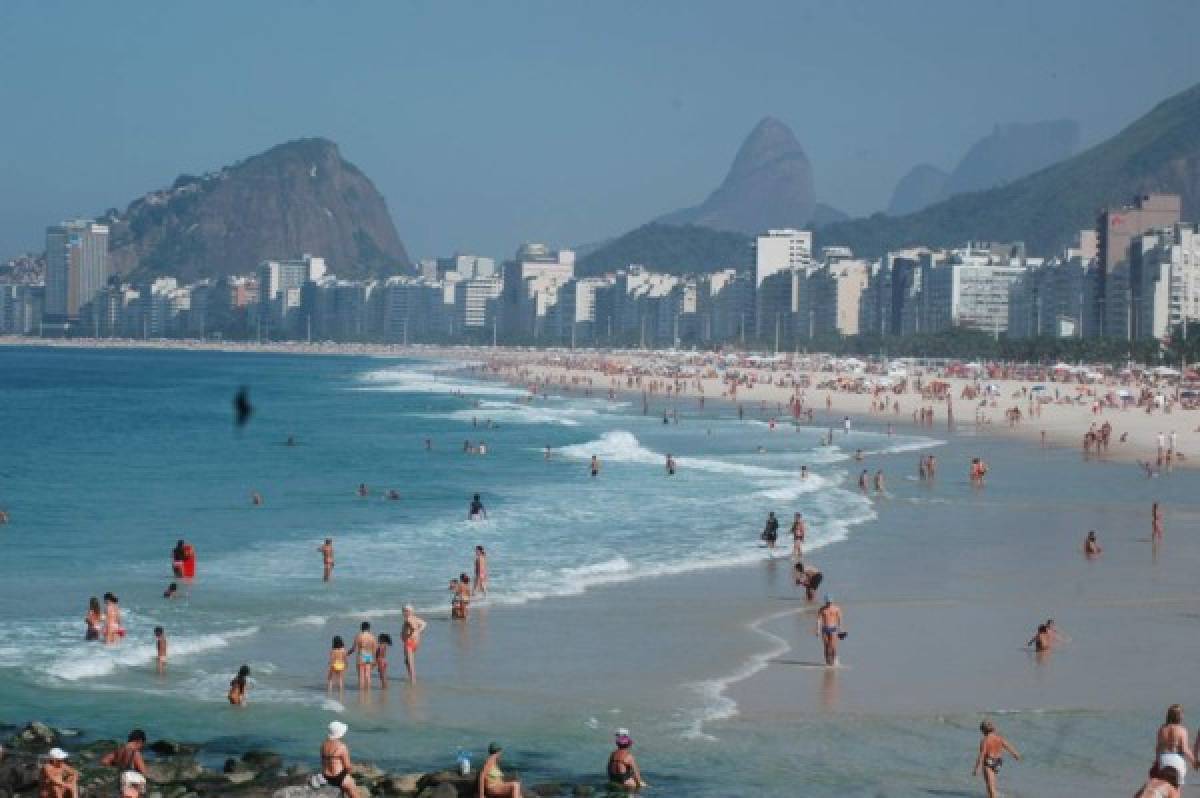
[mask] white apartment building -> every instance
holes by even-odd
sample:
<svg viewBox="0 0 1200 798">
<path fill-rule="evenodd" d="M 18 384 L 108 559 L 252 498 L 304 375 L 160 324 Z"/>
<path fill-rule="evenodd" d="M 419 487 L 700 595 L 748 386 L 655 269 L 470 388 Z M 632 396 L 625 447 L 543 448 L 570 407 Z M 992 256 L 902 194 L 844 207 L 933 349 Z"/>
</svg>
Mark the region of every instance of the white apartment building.
<svg viewBox="0 0 1200 798">
<path fill-rule="evenodd" d="M 1200 230 L 1197 225 L 1177 224 L 1169 228 L 1160 229 L 1139 237 L 1131 244 L 1131 262 L 1140 266 L 1134 297 L 1134 324 L 1136 337 L 1165 339 L 1180 324 L 1200 321 Z"/>
<path fill-rule="evenodd" d="M 969 245 L 964 248 L 951 250 L 943 262 L 923 264 L 921 279 L 921 332 L 937 332 L 954 327 L 964 327 L 998 334 L 1008 331 L 1010 287 L 1027 269 L 1027 260 L 1022 257 L 1007 257 L 997 254 L 995 248 Z"/>
<path fill-rule="evenodd" d="M 770 230 L 756 237 L 755 248 L 755 260 L 756 332 L 759 337 L 772 330 L 779 324 L 791 324 L 794 303 L 791 289 L 796 279 L 776 277 L 784 272 L 799 272 L 806 274 L 812 267 L 812 232 L 786 228 Z M 764 282 L 769 282 L 767 289 L 763 288 Z"/>
</svg>

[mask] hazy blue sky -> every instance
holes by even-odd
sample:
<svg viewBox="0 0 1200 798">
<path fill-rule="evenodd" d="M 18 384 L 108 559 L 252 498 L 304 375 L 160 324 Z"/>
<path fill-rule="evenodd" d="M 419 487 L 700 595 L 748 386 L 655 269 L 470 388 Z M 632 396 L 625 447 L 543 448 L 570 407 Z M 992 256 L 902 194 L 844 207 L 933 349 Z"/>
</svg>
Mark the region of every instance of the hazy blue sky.
<svg viewBox="0 0 1200 798">
<path fill-rule="evenodd" d="M 401 237 L 416 257 L 460 250 L 505 256 L 523 239 L 570 245 L 618 234 L 660 213 L 698 202 L 720 181 L 742 139 L 759 118 L 770 113 L 790 124 L 813 162 L 819 199 L 857 215 L 883 208 L 898 177 L 922 160 L 948 168 L 995 124 L 1066 117 L 1080 121 L 1086 144 L 1108 136 L 1164 98 L 1200 80 L 1200 3 L 1195 0 L 926 0 L 738 2 L 244 2 L 61 2 L 0 0 L 0 257 L 41 245 L 45 224 L 125 203 L 183 173 L 213 169 L 292 138 L 320 135 L 333 139 L 385 194 Z"/>
</svg>

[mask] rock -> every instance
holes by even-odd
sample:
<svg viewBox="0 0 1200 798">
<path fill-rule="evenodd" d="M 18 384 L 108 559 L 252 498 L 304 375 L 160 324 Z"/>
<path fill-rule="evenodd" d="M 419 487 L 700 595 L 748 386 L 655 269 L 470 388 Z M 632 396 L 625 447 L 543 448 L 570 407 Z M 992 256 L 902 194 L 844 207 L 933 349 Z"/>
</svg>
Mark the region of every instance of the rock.
<svg viewBox="0 0 1200 798">
<path fill-rule="evenodd" d="M 534 785 L 529 788 L 532 794 L 541 798 L 557 798 L 565 792 L 563 785 L 556 783 L 544 783 Z"/>
<path fill-rule="evenodd" d="M 435 786 L 427 786 L 418 793 L 417 798 L 459 798 L 468 793 L 462 793 L 453 785 L 449 783 L 442 783 Z"/>
<path fill-rule="evenodd" d="M 271 798 L 340 798 L 341 792 L 339 789 L 327 786 L 319 789 L 314 789 L 307 786 L 291 786 L 276 790 L 271 794 Z"/>
<path fill-rule="evenodd" d="M 243 769 L 240 762 L 233 758 L 227 758 L 223 765 L 222 772 L 226 774 L 230 774 Z"/>
<path fill-rule="evenodd" d="M 424 774 L 392 774 L 382 779 L 379 786 L 384 796 L 415 796 L 419 791 L 419 783 Z"/>
<path fill-rule="evenodd" d="M 225 777 L 231 784 L 243 784 L 254 780 L 256 775 L 253 771 L 246 770 L 242 771 L 226 771 Z"/>
<path fill-rule="evenodd" d="M 59 741 L 59 735 L 52 728 L 45 724 L 37 721 L 32 721 L 24 727 L 17 737 L 21 744 L 28 746 L 51 747 Z"/>
<path fill-rule="evenodd" d="M 0 790 L 8 790 L 14 793 L 18 791 L 29 789 L 36 787 L 38 778 L 37 767 L 35 761 L 18 761 L 14 760 L 0 765 Z"/>
<path fill-rule="evenodd" d="M 170 783 L 187 781 L 197 779 L 205 774 L 205 769 L 192 759 L 174 759 L 168 760 L 151 761 L 146 764 L 146 774 L 149 780 L 154 783 Z"/>
<path fill-rule="evenodd" d="M 176 742 L 164 740 L 158 740 L 153 742 L 147 747 L 149 751 L 159 756 L 174 756 L 182 753 L 182 746 Z"/>
<path fill-rule="evenodd" d="M 270 751 L 260 750 L 252 750 L 243 754 L 241 758 L 241 762 L 250 768 L 259 771 L 275 771 L 281 769 L 283 765 L 283 760 L 281 755 Z"/>
<path fill-rule="evenodd" d="M 572 795 L 576 798 L 591 798 L 595 793 L 595 788 L 589 785 L 575 785 L 572 790 Z"/>
<path fill-rule="evenodd" d="M 418 783 L 418 796 L 424 795 L 427 789 L 448 786 L 455 792 L 442 791 L 433 798 L 453 798 L 457 796 L 464 798 L 475 798 L 477 794 L 477 777 L 474 773 L 464 776 L 453 770 L 446 770 L 423 775 Z"/>
</svg>

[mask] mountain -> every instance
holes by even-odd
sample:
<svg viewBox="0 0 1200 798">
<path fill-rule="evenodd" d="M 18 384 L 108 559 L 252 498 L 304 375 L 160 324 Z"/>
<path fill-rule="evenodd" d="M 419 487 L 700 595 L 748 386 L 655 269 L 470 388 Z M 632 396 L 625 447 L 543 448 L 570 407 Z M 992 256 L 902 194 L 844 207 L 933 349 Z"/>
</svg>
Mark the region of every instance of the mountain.
<svg viewBox="0 0 1200 798">
<path fill-rule="evenodd" d="M 830 225 L 817 231 L 818 245 L 845 244 L 864 256 L 875 256 L 887 250 L 917 244 L 940 246 L 960 244 L 968 240 L 1024 240 L 1032 254 L 1050 254 L 1069 242 L 1078 230 L 1093 227 L 1098 209 L 1124 204 L 1138 193 L 1156 191 L 1181 194 L 1185 219 L 1200 219 L 1200 109 L 1200 83 L 1164 101 L 1115 136 L 1075 156 L 993 189 L 954 196 L 916 213 L 898 217 L 879 215 Z"/>
<path fill-rule="evenodd" d="M 897 183 L 889 203 L 887 213 L 894 216 L 903 215 L 920 210 L 939 201 L 944 198 L 946 186 L 949 175 L 938 167 L 928 164 L 920 164 L 911 170 Z"/>
<path fill-rule="evenodd" d="M 751 237 L 738 232 L 720 231 L 695 225 L 669 225 L 657 222 L 652 222 L 610 241 L 577 261 L 577 273 L 582 276 L 592 276 L 624 268 L 631 264 L 640 264 L 651 270 L 676 274 L 709 272 L 728 267 L 747 268 L 754 260 Z"/>
<path fill-rule="evenodd" d="M 342 158 L 335 143 L 319 137 L 288 142 L 202 177 L 181 175 L 170 188 L 152 192 L 132 202 L 123 212 L 109 210 L 110 258 L 117 273 L 142 277 L 167 274 L 188 282 L 201 278 L 251 272 L 262 259 L 294 258 L 306 253 L 324 257 L 331 272 L 345 278 L 392 274 L 409 268 L 409 259 L 381 194 L 361 171 Z"/>
<path fill-rule="evenodd" d="M 950 174 L 930 164 L 921 164 L 913 168 L 897 183 L 888 206 L 887 214 L 895 216 L 916 212 L 956 194 L 985 190 L 1011 182 L 1075 154 L 1079 141 L 1079 126 L 1073 120 L 1054 120 L 1027 124 L 996 125 L 993 132 L 973 145 Z"/>
<path fill-rule="evenodd" d="M 721 185 L 701 204 L 666 214 L 655 221 L 669 225 L 696 225 L 753 235 L 768 228 L 802 227 L 810 221 L 816 207 L 811 165 L 789 126 L 777 119 L 767 116 L 756 125 L 739 149 L 732 165 Z"/>
<path fill-rule="evenodd" d="M 1079 127 L 1076 121 L 1063 119 L 1026 124 L 997 125 L 991 134 L 977 142 L 971 147 L 947 180 L 945 196 L 988 189 L 1007 183 L 1074 155 L 1079 146 Z"/>
</svg>

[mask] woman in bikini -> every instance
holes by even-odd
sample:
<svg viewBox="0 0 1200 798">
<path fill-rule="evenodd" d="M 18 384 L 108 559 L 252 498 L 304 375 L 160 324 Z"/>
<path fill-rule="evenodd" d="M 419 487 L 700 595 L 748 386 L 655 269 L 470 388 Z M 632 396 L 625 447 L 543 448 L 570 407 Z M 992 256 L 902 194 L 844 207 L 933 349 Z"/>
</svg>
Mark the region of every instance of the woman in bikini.
<svg viewBox="0 0 1200 798">
<path fill-rule="evenodd" d="M 347 657 L 347 653 L 343 639 L 339 636 L 335 636 L 332 641 L 329 659 L 329 665 L 327 675 L 327 691 L 332 692 L 336 684 L 339 693 L 344 692 L 344 683 Z"/>
<path fill-rule="evenodd" d="M 99 599 L 93 596 L 89 601 L 89 607 L 85 617 L 85 640 L 99 642 L 101 635 L 101 630 L 103 623 L 103 614 Z"/>
<path fill-rule="evenodd" d="M 973 770 L 973 775 L 977 775 L 982 771 L 988 798 L 996 798 L 997 792 L 996 786 L 999 770 L 1003 762 L 1003 755 L 1007 750 L 1018 762 L 1021 758 L 1019 753 L 1001 736 L 996 732 L 993 724 L 990 720 L 986 720 L 981 723 L 980 729 L 982 736 L 976 761 Z"/>
<path fill-rule="evenodd" d="M 482 545 L 475 546 L 475 560 L 474 564 L 475 578 L 474 593 L 480 593 L 486 597 L 487 593 L 488 577 L 488 567 L 486 551 Z"/>
<path fill-rule="evenodd" d="M 479 772 L 477 798 L 521 798 L 521 788 L 519 782 L 506 782 L 499 764 L 503 749 L 496 743 L 490 743 L 488 749 L 488 756 Z"/>
<path fill-rule="evenodd" d="M 231 705 L 240 706 L 246 704 L 246 695 L 248 687 L 248 679 L 250 672 L 248 665 L 242 665 L 237 674 L 230 682 L 230 688 L 227 696 L 228 700 Z"/>
<path fill-rule="evenodd" d="M 1186 783 L 1187 768 L 1196 768 L 1196 760 L 1189 744 L 1190 734 L 1183 722 L 1183 710 L 1181 704 L 1172 704 L 1167 711 L 1165 721 L 1159 728 L 1156 737 L 1155 760 L 1150 772 L 1167 767 L 1174 768 L 1178 773 L 1180 786 Z"/>
<path fill-rule="evenodd" d="M 1166 767 L 1162 768 L 1154 767 L 1147 781 L 1140 790 L 1136 793 L 1135 798 L 1180 798 L 1181 775 L 1175 767 Z"/>
<path fill-rule="evenodd" d="M 328 736 L 320 748 L 321 774 L 326 784 L 339 789 L 342 795 L 352 798 L 357 797 L 356 786 L 351 773 L 353 768 L 348 747 L 341 741 L 348 730 L 348 726 L 340 721 L 332 721 L 328 727 Z"/>
<path fill-rule="evenodd" d="M 420 645 L 421 636 L 427 625 L 423 619 L 416 615 L 411 605 L 406 605 L 403 609 L 404 620 L 402 625 L 401 634 L 404 651 L 405 664 L 410 682 L 415 682 L 415 655 Z"/>
</svg>

